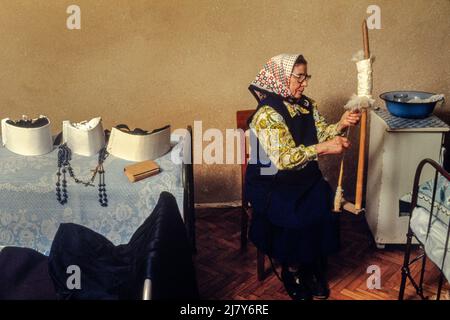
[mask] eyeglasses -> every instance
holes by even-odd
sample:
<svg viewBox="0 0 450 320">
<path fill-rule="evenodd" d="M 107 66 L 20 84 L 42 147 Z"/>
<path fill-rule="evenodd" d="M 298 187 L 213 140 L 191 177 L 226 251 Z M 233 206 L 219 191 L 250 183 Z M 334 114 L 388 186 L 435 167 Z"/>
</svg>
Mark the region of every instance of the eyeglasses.
<svg viewBox="0 0 450 320">
<path fill-rule="evenodd" d="M 291 75 L 295 77 L 297 80 L 298 84 L 302 84 L 304 81 L 308 81 L 310 80 L 312 76 L 307 74 L 297 74 L 291 73 Z"/>
</svg>

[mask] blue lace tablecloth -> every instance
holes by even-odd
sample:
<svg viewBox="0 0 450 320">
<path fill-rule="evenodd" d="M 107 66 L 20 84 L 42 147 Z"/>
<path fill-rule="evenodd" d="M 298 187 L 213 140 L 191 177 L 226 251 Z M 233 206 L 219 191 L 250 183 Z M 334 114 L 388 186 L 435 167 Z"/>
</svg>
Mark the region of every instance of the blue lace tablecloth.
<svg viewBox="0 0 450 320">
<path fill-rule="evenodd" d="M 116 245 L 128 242 L 134 232 L 153 210 L 162 191 L 167 191 L 173 194 L 177 201 L 180 211 L 183 212 L 183 195 L 182 166 L 172 161 L 171 153 L 182 155 L 182 142 L 174 145 L 171 152 L 155 160 L 161 168 L 161 173 L 135 183 L 130 183 L 123 171 L 124 167 L 132 163 L 109 155 L 104 164 L 106 185 L 109 207 L 101 207 L 98 200 L 98 187 L 87 187 L 75 184 L 72 179 L 68 179 L 69 202 L 63 206 L 57 202 L 55 190 L 57 163 L 57 148 L 47 155 L 28 157 L 15 154 L 0 146 L 0 248 L 6 246 L 16 246 L 32 248 L 44 254 L 49 254 L 52 240 L 60 223 L 72 222 L 86 226 L 108 238 Z M 96 167 L 98 156 L 88 157 L 73 155 L 72 164 L 76 175 L 85 179 L 91 176 L 90 170 Z"/>
</svg>

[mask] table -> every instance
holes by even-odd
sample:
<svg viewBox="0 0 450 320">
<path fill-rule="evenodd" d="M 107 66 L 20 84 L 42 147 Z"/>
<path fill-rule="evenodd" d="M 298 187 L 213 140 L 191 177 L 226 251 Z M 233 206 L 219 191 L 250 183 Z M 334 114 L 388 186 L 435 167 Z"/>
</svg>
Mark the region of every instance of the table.
<svg viewBox="0 0 450 320">
<path fill-rule="evenodd" d="M 87 187 L 75 184 L 72 179 L 68 179 L 69 202 L 63 206 L 57 202 L 55 190 L 57 163 L 57 148 L 47 155 L 27 157 L 15 154 L 0 146 L 0 246 L 16 246 L 32 248 L 44 254 L 49 254 L 52 240 L 60 223 L 75 223 L 83 225 L 105 236 L 116 245 L 127 243 L 133 233 L 153 210 L 162 191 L 167 191 L 173 194 L 184 219 L 185 196 L 186 192 L 183 179 L 183 164 L 173 162 L 170 155 L 182 156 L 184 144 L 178 136 L 174 136 L 172 151 L 155 160 L 162 170 L 159 174 L 135 183 L 130 183 L 123 172 L 125 166 L 132 163 L 109 155 L 104 163 L 106 186 L 108 198 L 108 207 L 101 207 L 98 201 L 98 187 Z M 72 164 L 76 175 L 80 177 L 90 177 L 90 171 L 97 165 L 97 156 L 88 157 L 73 155 Z"/>
</svg>

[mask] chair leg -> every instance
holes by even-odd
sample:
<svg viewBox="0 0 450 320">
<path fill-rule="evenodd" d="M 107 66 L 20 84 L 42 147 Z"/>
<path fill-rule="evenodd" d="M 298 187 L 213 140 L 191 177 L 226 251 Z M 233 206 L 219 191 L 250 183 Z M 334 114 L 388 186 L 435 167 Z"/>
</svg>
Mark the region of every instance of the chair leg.
<svg viewBox="0 0 450 320">
<path fill-rule="evenodd" d="M 248 238 L 248 215 L 246 210 L 243 206 L 241 214 L 241 250 L 245 250 L 247 246 Z"/>
<path fill-rule="evenodd" d="M 259 281 L 260 281 L 264 280 L 265 276 L 265 256 L 263 252 L 258 249 L 257 250 L 257 277 Z"/>
<path fill-rule="evenodd" d="M 409 265 L 411 249 L 412 239 L 412 230 L 409 228 L 407 235 L 407 242 L 405 251 L 404 262 L 402 268 L 402 276 L 398 300 L 403 300 L 404 296 L 404 292 L 405 290 L 407 277 L 409 274 Z"/>
</svg>

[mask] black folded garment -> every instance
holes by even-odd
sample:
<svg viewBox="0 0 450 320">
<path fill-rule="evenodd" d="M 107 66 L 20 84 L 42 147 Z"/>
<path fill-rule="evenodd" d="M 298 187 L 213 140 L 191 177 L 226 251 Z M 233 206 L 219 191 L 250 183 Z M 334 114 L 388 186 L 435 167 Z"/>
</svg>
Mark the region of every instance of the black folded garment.
<svg viewBox="0 0 450 320">
<path fill-rule="evenodd" d="M 27 119 L 11 120 L 7 120 L 6 122 L 11 125 L 18 127 L 25 128 L 37 128 L 42 127 L 48 124 L 49 124 L 49 122 L 48 118 L 44 117 L 38 117 L 40 118 L 32 119 Z"/>
<path fill-rule="evenodd" d="M 170 125 L 167 125 L 163 127 L 155 129 L 154 130 L 150 132 L 146 130 L 140 128 L 136 128 L 132 130 L 125 124 L 120 124 L 115 127 L 115 128 L 120 130 L 120 131 L 134 135 L 147 135 L 156 133 L 166 129 L 170 127 Z"/>
<path fill-rule="evenodd" d="M 56 299 L 56 293 L 52 282 L 48 272 L 48 257 L 32 249 L 16 247 L 5 247 L 0 253 L 0 300 L 52 300 Z"/>
<path fill-rule="evenodd" d="M 165 299 L 198 299 L 198 291 L 190 247 L 185 227 L 180 215 L 175 198 L 170 193 L 164 192 L 160 196 L 157 205 L 151 214 L 133 235 L 128 244 L 116 246 L 103 236 L 85 227 L 71 223 L 61 224 L 53 241 L 49 258 L 49 273 L 55 285 L 57 295 L 59 299 L 142 299 L 144 279 L 149 278 L 152 282 L 152 299 L 158 300 Z M 80 271 L 81 289 L 68 289 L 67 281 L 72 275 L 69 266 L 77 266 Z"/>
</svg>

